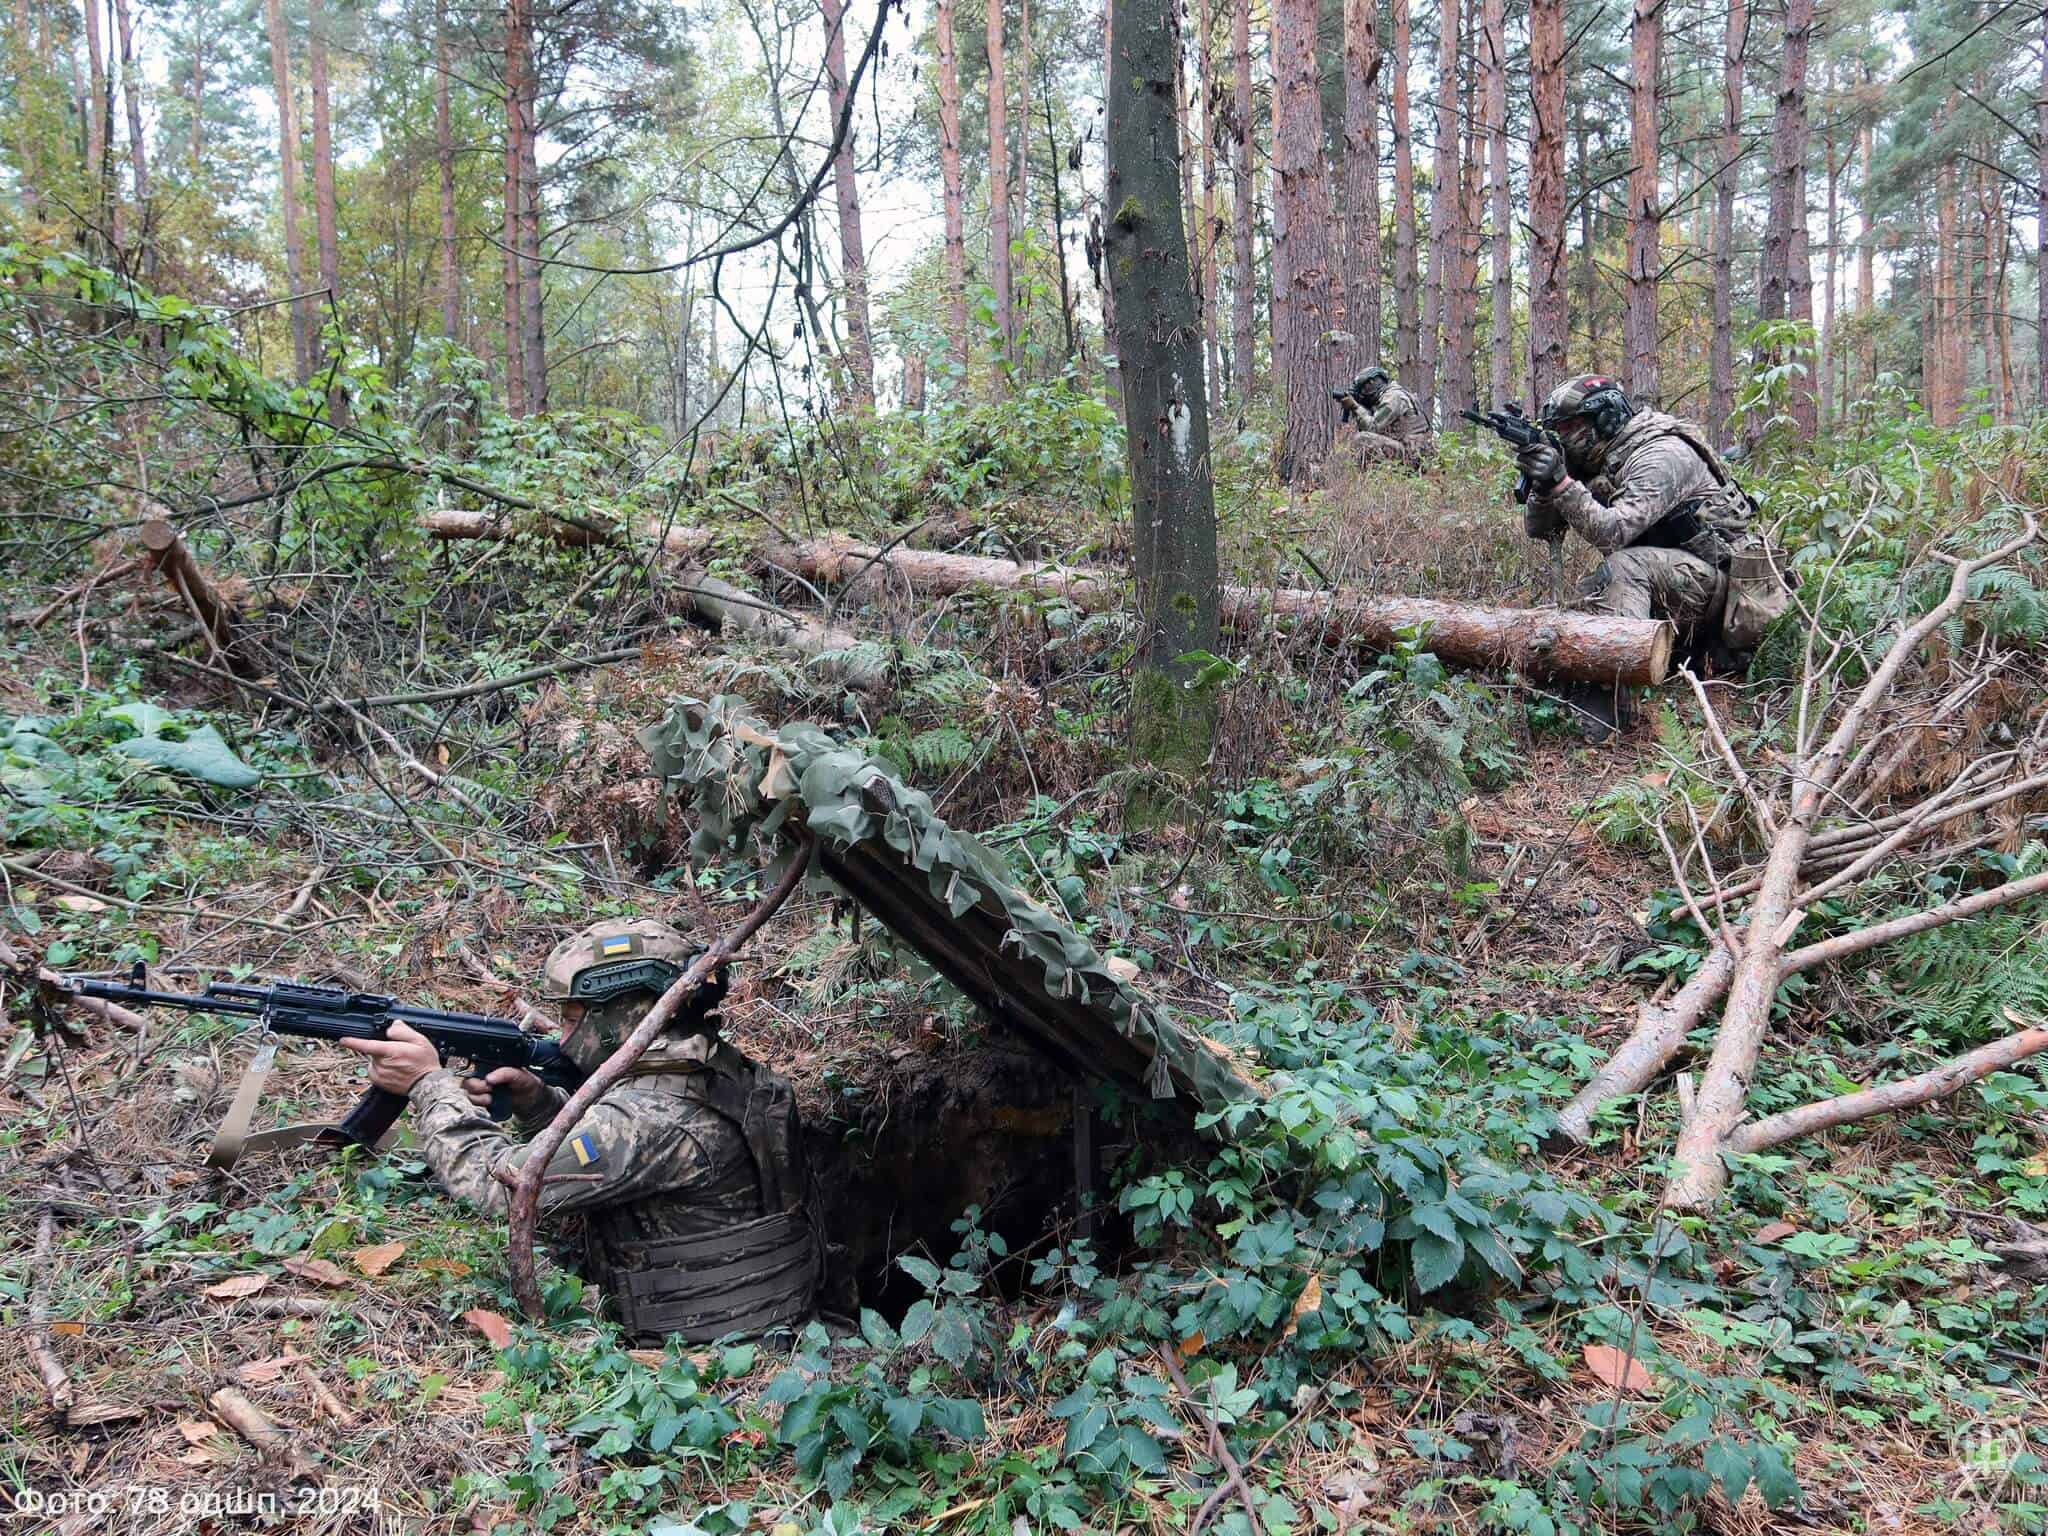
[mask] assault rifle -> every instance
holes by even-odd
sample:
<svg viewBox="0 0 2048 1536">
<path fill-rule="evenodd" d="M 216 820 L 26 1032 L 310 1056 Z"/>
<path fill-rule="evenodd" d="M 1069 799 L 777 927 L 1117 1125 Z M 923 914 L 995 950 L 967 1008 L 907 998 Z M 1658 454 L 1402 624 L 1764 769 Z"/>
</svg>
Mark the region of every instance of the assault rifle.
<svg viewBox="0 0 2048 1536">
<path fill-rule="evenodd" d="M 405 1004 L 393 997 L 291 981 L 257 985 L 216 982 L 194 995 L 150 990 L 140 963 L 126 982 L 72 974 L 59 978 L 62 992 L 131 1006 L 162 1007 L 258 1019 L 266 1033 L 319 1040 L 384 1039 L 393 1023 L 407 1024 L 434 1044 L 443 1062 L 462 1061 L 479 1077 L 500 1066 L 520 1067 L 550 1085 L 574 1090 L 586 1076 L 553 1041 L 529 1033 L 512 1020 Z M 373 1085 L 336 1129 L 343 1139 L 374 1147 L 404 1111 L 407 1099 Z M 493 1086 L 489 1113 L 503 1120 L 513 1108 L 503 1089 Z"/>
<path fill-rule="evenodd" d="M 1564 446 L 1557 435 L 1525 415 L 1519 402 L 1510 402 L 1501 410 L 1483 413 L 1470 409 L 1460 411 L 1463 418 L 1494 432 L 1517 451 L 1539 443 L 1546 443 L 1562 454 Z M 1563 533 L 1561 529 L 1550 540 L 1550 585 L 1552 606 L 1561 606 L 1563 577 Z M 1526 504 L 1531 488 L 1527 474 L 1518 474 L 1514 495 L 1517 504 Z"/>
</svg>

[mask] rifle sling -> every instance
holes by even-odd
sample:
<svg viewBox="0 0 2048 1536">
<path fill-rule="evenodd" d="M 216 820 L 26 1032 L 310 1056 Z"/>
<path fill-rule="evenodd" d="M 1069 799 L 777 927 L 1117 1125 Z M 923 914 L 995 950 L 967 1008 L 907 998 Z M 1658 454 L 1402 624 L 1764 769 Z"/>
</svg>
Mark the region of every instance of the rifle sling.
<svg viewBox="0 0 2048 1536">
<path fill-rule="evenodd" d="M 254 1055 L 210 1144 L 206 1159 L 207 1168 L 223 1172 L 231 1170 L 244 1155 L 316 1143 L 338 1146 L 358 1144 L 338 1124 L 311 1122 L 251 1133 L 250 1126 L 276 1055 L 275 1043 L 266 1043 Z M 377 1151 L 386 1150 L 402 1133 L 395 1126 L 376 1142 Z"/>
</svg>

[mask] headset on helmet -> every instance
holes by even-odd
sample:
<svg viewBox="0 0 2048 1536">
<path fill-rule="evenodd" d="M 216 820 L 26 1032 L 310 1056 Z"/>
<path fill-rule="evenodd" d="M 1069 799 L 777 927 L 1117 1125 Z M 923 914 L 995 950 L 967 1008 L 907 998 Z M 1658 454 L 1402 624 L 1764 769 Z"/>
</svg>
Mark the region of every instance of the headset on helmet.
<svg viewBox="0 0 2048 1536">
<path fill-rule="evenodd" d="M 1594 375 L 1577 378 L 1555 390 L 1545 403 L 1542 418 L 1544 426 L 1554 428 L 1565 420 L 1579 416 L 1587 416 L 1601 441 L 1611 440 L 1634 414 L 1634 408 L 1620 384 L 1610 377 Z"/>
</svg>

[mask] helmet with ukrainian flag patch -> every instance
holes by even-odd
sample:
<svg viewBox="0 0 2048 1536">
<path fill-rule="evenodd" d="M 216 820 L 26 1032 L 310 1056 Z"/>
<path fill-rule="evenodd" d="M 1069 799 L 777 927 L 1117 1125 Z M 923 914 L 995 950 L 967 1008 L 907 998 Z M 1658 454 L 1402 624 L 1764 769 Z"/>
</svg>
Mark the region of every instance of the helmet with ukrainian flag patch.
<svg viewBox="0 0 2048 1536">
<path fill-rule="evenodd" d="M 542 976 L 543 995 L 550 1000 L 600 1004 L 637 991 L 658 995 L 680 976 L 697 950 L 681 932 L 658 919 L 604 920 L 559 943 L 549 955 Z"/>
</svg>

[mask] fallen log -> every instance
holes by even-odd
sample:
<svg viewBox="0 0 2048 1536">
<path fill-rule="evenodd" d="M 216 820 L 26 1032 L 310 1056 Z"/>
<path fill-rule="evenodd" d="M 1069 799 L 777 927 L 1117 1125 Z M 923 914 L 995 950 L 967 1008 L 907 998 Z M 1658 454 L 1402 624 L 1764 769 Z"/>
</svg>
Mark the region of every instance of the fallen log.
<svg viewBox="0 0 2048 1536">
<path fill-rule="evenodd" d="M 1423 628 L 1429 649 L 1447 662 L 1486 669 L 1509 669 L 1545 678 L 1656 685 L 1668 674 L 1674 632 L 1667 623 L 1553 609 L 1506 609 L 1417 598 L 1230 586 L 1221 593 L 1221 618 L 1232 630 L 1251 631 L 1270 620 L 1323 643 L 1390 647 L 1405 629 Z M 922 595 L 946 595 L 974 590 L 1026 592 L 1057 597 L 1087 611 L 1106 608 L 1123 599 L 1124 581 L 1103 570 L 902 548 L 879 548 L 841 534 L 762 546 L 760 555 L 815 582 L 848 587 L 891 574 Z"/>
<path fill-rule="evenodd" d="M 1668 623 L 1555 609 L 1511 609 L 1406 597 L 1231 586 L 1221 592 L 1221 617 L 1228 628 L 1248 633 L 1269 622 L 1325 644 L 1389 648 L 1406 630 L 1423 629 L 1430 649 L 1448 663 L 1490 670 L 1512 670 L 1532 677 L 1655 686 L 1668 672 L 1675 633 Z M 1027 593 L 1060 599 L 1086 611 L 1101 611 L 1123 602 L 1129 584 L 1118 572 L 1046 561 L 1030 562 L 870 543 L 841 533 L 800 540 L 771 537 L 755 544 L 756 557 L 814 583 L 857 590 L 866 582 L 894 579 L 921 596 L 942 596 L 974 591 Z M 490 512 L 431 513 L 424 524 L 435 538 L 508 537 L 513 530 L 504 518 Z M 680 526 L 665 530 L 663 548 L 684 555 L 700 554 L 715 538 L 711 530 Z M 567 543 L 588 542 L 585 530 L 555 523 L 549 533 Z"/>
<path fill-rule="evenodd" d="M 494 511 L 441 509 L 422 516 L 420 526 L 429 536 L 438 540 L 507 539 L 522 531 L 539 531 L 555 542 L 574 547 L 616 544 L 618 539 L 592 527 L 539 513 L 528 523 L 515 523 L 504 509 Z M 689 559 L 702 555 L 716 536 L 712 530 L 694 527 L 645 524 L 636 530 L 637 536 L 657 544 L 665 552 Z"/>
<path fill-rule="evenodd" d="M 195 561 L 177 528 L 166 519 L 154 518 L 142 523 L 139 534 L 149 568 L 176 594 L 200 626 L 200 632 L 214 656 L 239 676 L 254 676 L 256 671 L 238 652 L 235 642 L 236 609 Z"/>
<path fill-rule="evenodd" d="M 787 650 L 809 661 L 828 653 L 839 653 L 819 670 L 846 686 L 865 691 L 876 687 L 887 674 L 887 658 L 877 647 L 860 647 L 859 638 L 851 632 L 787 612 L 730 583 L 696 570 L 684 577 L 684 584 L 670 589 L 688 597 L 693 615 L 724 633 L 739 633 L 776 649 Z"/>
</svg>

